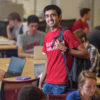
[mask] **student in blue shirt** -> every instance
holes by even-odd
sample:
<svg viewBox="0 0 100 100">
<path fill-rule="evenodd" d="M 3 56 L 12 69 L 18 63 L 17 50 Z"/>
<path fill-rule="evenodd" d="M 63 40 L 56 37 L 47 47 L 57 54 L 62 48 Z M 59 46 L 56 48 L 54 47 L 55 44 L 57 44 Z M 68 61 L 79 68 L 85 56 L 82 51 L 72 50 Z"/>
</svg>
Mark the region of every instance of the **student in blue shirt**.
<svg viewBox="0 0 100 100">
<path fill-rule="evenodd" d="M 96 77 L 97 76 L 93 73 L 89 71 L 82 71 L 79 76 L 78 81 L 78 85 L 79 89 L 75 91 L 74 91 L 67 96 L 66 100 L 100 100 L 100 91 L 98 88 L 97 90 L 96 84 L 97 86 L 96 81 L 97 83 Z"/>
</svg>

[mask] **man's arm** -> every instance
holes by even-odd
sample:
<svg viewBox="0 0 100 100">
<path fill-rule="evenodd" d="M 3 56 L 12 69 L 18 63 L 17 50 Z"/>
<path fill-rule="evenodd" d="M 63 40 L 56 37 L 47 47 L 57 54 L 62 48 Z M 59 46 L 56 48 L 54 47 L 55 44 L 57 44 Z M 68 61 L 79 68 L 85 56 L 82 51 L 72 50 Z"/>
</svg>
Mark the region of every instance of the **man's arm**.
<svg viewBox="0 0 100 100">
<path fill-rule="evenodd" d="M 83 45 L 84 44 L 79 45 L 77 48 L 73 49 L 69 49 L 69 53 L 74 56 L 81 58 L 91 59 L 90 58 L 90 54 L 89 53 Z"/>
<path fill-rule="evenodd" d="M 45 80 L 47 73 L 47 67 L 48 59 L 46 63 L 45 62 L 44 70 L 42 74 L 42 76 L 39 84 L 39 88 L 42 89 L 43 81 Z"/>
<path fill-rule="evenodd" d="M 18 51 L 18 56 L 20 57 L 24 57 L 33 58 L 34 54 L 32 53 L 25 53 L 23 49 L 24 41 L 25 37 L 24 39 L 24 35 L 18 35 L 17 43 Z"/>
<path fill-rule="evenodd" d="M 88 52 L 83 45 L 83 44 L 80 45 L 76 48 L 71 48 L 73 49 L 69 48 L 69 52 L 67 52 L 74 56 L 81 58 L 91 59 L 90 58 L 90 56 Z M 66 47 L 64 42 L 60 43 L 59 41 L 56 41 L 56 44 L 57 48 L 63 51 L 67 51 L 66 50 L 67 47 Z"/>
<path fill-rule="evenodd" d="M 11 28 L 12 28 L 9 24 L 7 27 L 7 35 L 8 39 L 13 40 L 14 38 L 11 32 Z"/>
<path fill-rule="evenodd" d="M 23 47 L 21 46 L 19 46 L 18 49 L 18 56 L 20 57 L 24 57 L 33 58 L 34 54 L 33 56 L 33 53 L 26 53 L 23 51 Z"/>
</svg>

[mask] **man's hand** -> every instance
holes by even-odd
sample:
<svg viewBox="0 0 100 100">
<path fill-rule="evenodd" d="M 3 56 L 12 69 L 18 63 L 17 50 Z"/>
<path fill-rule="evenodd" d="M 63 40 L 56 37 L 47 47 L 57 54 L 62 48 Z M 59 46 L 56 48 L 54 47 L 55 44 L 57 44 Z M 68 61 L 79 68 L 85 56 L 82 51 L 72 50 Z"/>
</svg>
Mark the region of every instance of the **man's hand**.
<svg viewBox="0 0 100 100">
<path fill-rule="evenodd" d="M 16 41 L 15 41 L 11 44 L 16 45 Z"/>
<path fill-rule="evenodd" d="M 64 42 L 58 42 L 60 41 L 56 40 L 56 47 L 60 50 L 65 52 L 66 50 L 66 48 L 64 40 L 62 41 Z"/>
<path fill-rule="evenodd" d="M 8 39 L 13 40 L 14 39 L 14 35 L 13 37 L 11 30 L 14 26 L 10 24 L 8 24 L 7 27 L 7 33 Z"/>
<path fill-rule="evenodd" d="M 39 84 L 38 88 L 41 89 L 43 88 L 43 84 Z"/>
<path fill-rule="evenodd" d="M 13 26 L 9 24 L 7 26 L 7 30 L 11 30 L 9 29 L 13 28 Z"/>
</svg>

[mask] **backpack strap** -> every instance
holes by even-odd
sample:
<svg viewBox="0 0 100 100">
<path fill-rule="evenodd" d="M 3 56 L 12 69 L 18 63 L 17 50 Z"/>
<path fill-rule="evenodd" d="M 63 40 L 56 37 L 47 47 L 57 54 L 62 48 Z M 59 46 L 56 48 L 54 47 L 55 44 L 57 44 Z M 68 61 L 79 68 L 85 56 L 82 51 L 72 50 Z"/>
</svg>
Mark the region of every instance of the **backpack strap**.
<svg viewBox="0 0 100 100">
<path fill-rule="evenodd" d="M 61 43 L 64 39 L 63 36 L 64 31 L 69 29 L 66 27 L 64 27 L 60 30 L 58 39 Z M 64 61 L 66 68 L 68 74 L 69 74 L 69 70 L 67 64 L 67 60 L 65 54 L 64 50 L 63 52 L 62 50 L 62 56 L 63 54 Z"/>
<path fill-rule="evenodd" d="M 63 34 L 65 30 L 69 30 L 68 29 L 67 27 L 63 27 L 60 31 L 58 36 L 54 37 L 54 41 L 51 46 L 53 48 L 54 45 L 57 38 L 58 38 L 58 39 L 61 43 L 63 40 Z"/>
<path fill-rule="evenodd" d="M 59 33 L 59 37 L 58 38 L 59 42 L 61 42 L 65 39 L 63 39 L 63 34 L 65 30 L 69 30 L 68 29 L 67 27 L 63 27 L 60 31 Z"/>
<path fill-rule="evenodd" d="M 65 65 L 67 72 L 67 78 L 70 84 L 71 89 L 72 87 L 72 76 L 70 72 L 69 71 L 67 64 L 67 60 L 65 54 L 65 52 L 63 51 L 61 51 L 63 56 Z M 64 31 L 69 29 L 67 27 L 63 27 L 60 31 L 58 36 L 54 37 L 54 41 L 51 46 L 53 48 L 54 45 L 57 38 L 59 38 L 57 39 L 61 42 L 64 40 L 63 35 Z"/>
<path fill-rule="evenodd" d="M 62 51 L 62 53 L 65 65 L 67 72 L 67 78 L 70 84 L 71 90 L 72 88 L 72 76 L 67 65 L 67 61 L 66 56 L 64 51 Z M 59 40 L 61 42 L 64 40 L 63 35 L 64 31 L 69 29 L 67 27 L 63 27 L 59 33 L 58 41 Z"/>
</svg>

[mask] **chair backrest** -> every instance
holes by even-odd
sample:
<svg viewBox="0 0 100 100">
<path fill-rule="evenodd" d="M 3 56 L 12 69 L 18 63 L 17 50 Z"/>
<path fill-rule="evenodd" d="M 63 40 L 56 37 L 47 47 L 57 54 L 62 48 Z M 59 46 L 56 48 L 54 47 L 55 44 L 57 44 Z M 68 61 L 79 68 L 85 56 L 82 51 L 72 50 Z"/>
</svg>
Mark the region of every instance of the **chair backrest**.
<svg viewBox="0 0 100 100">
<path fill-rule="evenodd" d="M 60 22 L 60 24 L 63 26 L 67 26 L 71 31 L 72 29 L 73 23 L 74 23 L 76 19 L 66 19 L 68 20 L 62 19 Z"/>
<path fill-rule="evenodd" d="M 43 19 L 43 21 L 40 21 L 39 24 L 38 30 L 45 32 L 46 32 L 46 23 Z"/>
<path fill-rule="evenodd" d="M 58 95 L 51 94 L 49 95 L 48 96 L 48 100 L 66 100 L 66 98 L 68 94 L 58 94 L 60 95 L 56 94 Z"/>
<path fill-rule="evenodd" d="M 1 90 L 1 99 L 0 100 L 17 100 L 17 97 L 20 90 L 23 86 L 30 85 L 37 87 L 39 82 L 39 78 L 35 78 L 37 79 L 26 80 L 22 81 L 8 81 L 4 80 L 2 81 Z"/>
<path fill-rule="evenodd" d="M 7 36 L 6 28 L 9 22 L 7 21 L 0 21 L 0 36 L 8 37 Z"/>
</svg>

